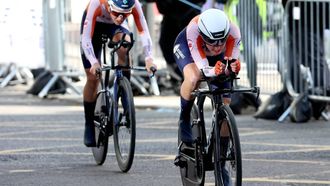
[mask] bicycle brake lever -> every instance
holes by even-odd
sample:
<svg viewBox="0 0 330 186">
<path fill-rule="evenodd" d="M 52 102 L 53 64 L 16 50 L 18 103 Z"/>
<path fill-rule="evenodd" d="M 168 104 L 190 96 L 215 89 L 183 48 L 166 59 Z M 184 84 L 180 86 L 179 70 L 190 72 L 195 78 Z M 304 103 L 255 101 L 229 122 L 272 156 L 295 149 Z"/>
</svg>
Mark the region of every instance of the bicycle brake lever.
<svg viewBox="0 0 330 186">
<path fill-rule="evenodd" d="M 155 72 L 158 70 L 153 66 L 151 66 L 150 69 L 151 72 L 152 70 L 152 74 L 149 75 L 149 78 L 151 78 L 155 76 Z"/>
</svg>

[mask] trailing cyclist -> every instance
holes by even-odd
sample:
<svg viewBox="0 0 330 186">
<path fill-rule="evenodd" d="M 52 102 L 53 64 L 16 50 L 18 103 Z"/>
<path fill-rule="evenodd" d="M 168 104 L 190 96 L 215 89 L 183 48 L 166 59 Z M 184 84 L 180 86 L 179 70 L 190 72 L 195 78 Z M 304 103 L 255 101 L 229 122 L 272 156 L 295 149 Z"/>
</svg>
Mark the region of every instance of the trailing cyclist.
<svg viewBox="0 0 330 186">
<path fill-rule="evenodd" d="M 240 70 L 240 61 L 238 60 L 241 37 L 239 28 L 237 26 L 230 22 L 227 16 L 222 10 L 216 9 L 208 9 L 191 20 L 187 27 L 180 32 L 176 39 L 173 50 L 175 59 L 178 66 L 183 74 L 184 78 L 180 91 L 181 111 L 179 121 L 179 132 L 180 140 L 187 146 L 193 146 L 192 132 L 191 127 L 190 114 L 195 98 L 190 94 L 195 90 L 199 87 L 199 81 L 204 73 L 206 77 L 213 77 L 229 73 L 226 63 L 230 64 L 231 71 L 237 74 Z M 222 125 L 221 134 L 221 146 L 224 147 L 228 146 L 229 135 L 227 125 Z M 231 84 L 228 82 L 223 83 L 217 83 L 213 86 L 220 88 L 230 88 Z M 222 173 L 225 185 L 230 185 L 230 181 L 224 168 Z M 230 105 L 230 95 L 227 94 L 223 96 L 223 103 Z"/>
<path fill-rule="evenodd" d="M 98 78 L 96 76 L 96 70 L 100 68 L 100 63 L 102 40 L 102 35 L 106 34 L 109 38 L 113 37 L 113 41 L 115 42 L 120 40 L 124 33 L 128 34 L 126 39 L 129 41 L 129 31 L 126 18 L 132 14 L 139 34 L 141 37 L 145 58 L 145 64 L 147 71 L 151 74 L 150 68 L 152 67 L 157 68 L 153 61 L 152 54 L 152 44 L 151 39 L 145 18 L 139 0 L 90 0 L 88 5 L 83 14 L 80 31 L 81 37 L 81 55 L 83 64 L 87 78 L 83 93 L 83 99 L 85 119 L 84 144 L 88 147 L 95 147 L 95 136 L 93 120 L 98 82 Z M 117 52 L 119 65 L 124 65 L 125 59 L 126 49 L 122 47 Z M 130 71 L 123 71 L 123 75 L 130 79 Z"/>
</svg>

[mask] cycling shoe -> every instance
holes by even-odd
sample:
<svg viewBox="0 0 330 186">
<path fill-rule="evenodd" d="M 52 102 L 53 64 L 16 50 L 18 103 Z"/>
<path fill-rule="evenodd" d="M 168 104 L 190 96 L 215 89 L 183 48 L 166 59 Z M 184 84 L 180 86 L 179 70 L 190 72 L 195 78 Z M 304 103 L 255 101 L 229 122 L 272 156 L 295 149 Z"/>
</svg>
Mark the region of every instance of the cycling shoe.
<svg viewBox="0 0 330 186">
<path fill-rule="evenodd" d="M 86 147 L 94 147 L 96 146 L 95 133 L 94 124 L 85 124 L 84 139 L 84 143 Z"/>
</svg>

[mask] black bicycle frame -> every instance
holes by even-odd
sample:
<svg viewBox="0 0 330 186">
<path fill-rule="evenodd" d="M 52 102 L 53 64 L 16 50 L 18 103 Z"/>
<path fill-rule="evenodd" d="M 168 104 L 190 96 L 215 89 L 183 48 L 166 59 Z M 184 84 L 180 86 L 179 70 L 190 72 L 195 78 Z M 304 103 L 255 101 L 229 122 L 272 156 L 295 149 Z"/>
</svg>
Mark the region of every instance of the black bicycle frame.
<svg viewBox="0 0 330 186">
<path fill-rule="evenodd" d="M 203 109 L 204 111 L 204 105 L 205 99 L 206 97 L 211 95 L 213 100 L 213 104 L 214 110 L 212 111 L 217 113 L 215 117 L 220 117 L 218 116 L 222 114 L 217 112 L 219 112 L 219 108 L 224 104 L 222 99 L 222 94 L 228 93 L 243 92 L 248 92 L 257 93 L 257 98 L 255 99 L 258 99 L 260 92 L 260 91 L 259 87 L 246 88 L 242 88 L 236 89 L 233 86 L 233 79 L 239 79 L 235 77 L 237 76 L 233 74 L 231 76 L 225 77 L 226 76 L 220 77 L 221 82 L 222 81 L 230 81 L 231 85 L 231 88 L 222 89 L 218 89 L 212 90 L 211 83 L 212 79 L 213 80 L 217 78 L 205 78 L 200 81 L 206 81 L 208 89 L 199 90 L 192 93 L 193 96 L 197 96 L 197 104 L 199 115 L 200 120 L 198 121 L 198 125 L 200 125 L 203 131 L 202 131 L 205 138 L 200 140 L 202 140 L 202 144 L 206 145 L 205 147 L 204 145 L 204 150 L 205 154 L 208 154 L 213 151 L 212 146 L 212 142 L 215 136 L 214 137 L 215 126 L 216 128 L 214 121 L 212 124 L 212 131 L 211 129 L 208 135 L 206 135 L 205 125 L 204 114 Z M 206 168 L 209 169 L 211 168 Z"/>
<path fill-rule="evenodd" d="M 103 56 L 104 66 L 101 71 L 106 71 L 105 78 L 105 82 L 102 82 L 102 78 L 100 78 L 101 80 L 101 84 L 104 84 L 104 87 L 102 87 L 102 91 L 103 90 L 109 86 L 110 70 L 115 70 L 115 77 L 113 85 L 113 100 L 117 101 L 118 97 L 117 93 L 118 91 L 118 82 L 122 77 L 123 79 L 122 69 L 127 69 L 127 70 L 131 69 L 131 67 L 129 63 L 129 53 L 134 44 L 133 33 L 129 33 L 130 39 L 130 41 L 126 41 L 125 38 L 127 34 L 124 33 L 120 41 L 116 42 L 113 42 L 111 37 L 109 41 L 109 43 L 108 41 L 108 37 L 104 36 L 102 36 L 103 44 Z M 126 54 L 125 57 L 125 66 L 116 65 L 115 63 L 115 59 L 114 55 L 117 50 L 121 48 L 122 47 L 127 48 Z M 110 66 L 106 66 L 106 45 L 104 44 L 108 43 L 108 47 L 113 49 L 111 51 L 110 49 L 110 54 L 111 62 Z M 114 110 L 114 124 L 118 126 L 118 108 L 115 104 L 116 108 Z M 106 108 L 110 108 L 108 104 Z M 107 104 L 109 103 L 107 100 Z"/>
</svg>

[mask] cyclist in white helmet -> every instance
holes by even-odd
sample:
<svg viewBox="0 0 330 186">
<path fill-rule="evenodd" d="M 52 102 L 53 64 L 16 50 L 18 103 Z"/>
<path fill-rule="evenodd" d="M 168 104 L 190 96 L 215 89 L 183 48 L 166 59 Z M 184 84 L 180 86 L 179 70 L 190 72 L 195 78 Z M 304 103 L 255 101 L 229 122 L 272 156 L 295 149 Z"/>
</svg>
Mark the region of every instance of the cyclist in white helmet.
<svg viewBox="0 0 330 186">
<path fill-rule="evenodd" d="M 119 41 L 124 33 L 129 34 L 130 32 L 127 23 L 126 18 L 132 14 L 139 34 L 141 36 L 142 46 L 144 50 L 145 62 L 146 69 L 151 73 L 150 69 L 152 66 L 156 68 L 156 66 L 153 62 L 152 53 L 152 44 L 151 39 L 145 18 L 139 0 L 90 0 L 83 14 L 81 25 L 81 55 L 83 64 L 87 78 L 83 93 L 83 97 L 85 117 L 85 121 L 84 144 L 88 147 L 95 147 L 95 137 L 93 120 L 94 114 L 96 94 L 98 84 L 98 80 L 95 75 L 96 69 L 100 68 L 100 63 L 102 40 L 102 35 L 106 35 L 111 38 L 112 36 L 114 41 Z M 122 47 L 117 51 L 118 59 L 118 63 L 122 65 L 124 64 L 125 60 L 126 49 Z M 130 75 L 130 71 L 123 71 L 123 75 L 129 79 Z M 129 41 L 129 35 L 125 39 Z"/>
<path fill-rule="evenodd" d="M 237 74 L 240 70 L 240 63 L 238 59 L 239 55 L 239 50 L 241 38 L 240 31 L 238 27 L 229 21 L 228 17 L 222 10 L 216 9 L 208 9 L 191 20 L 187 27 L 180 32 L 176 39 L 173 50 L 175 59 L 178 66 L 183 74 L 184 78 L 180 91 L 181 101 L 181 110 L 179 122 L 179 136 L 181 137 L 181 141 L 188 146 L 192 146 L 193 142 L 190 119 L 190 114 L 194 100 L 191 94 L 192 91 L 198 88 L 200 80 L 203 72 L 208 77 L 212 77 L 227 73 L 228 69 L 224 63 L 226 61 L 230 63 L 231 70 Z M 228 146 L 228 129 L 225 128 L 221 131 L 221 145 Z M 214 86 L 228 88 L 232 85 L 228 82 L 224 83 L 218 83 Z M 230 104 L 230 94 L 224 95 L 223 100 L 225 104 Z M 229 185 L 229 179 L 224 179 L 228 181 L 226 185 Z M 225 127 L 228 125 L 222 125 Z"/>
</svg>

